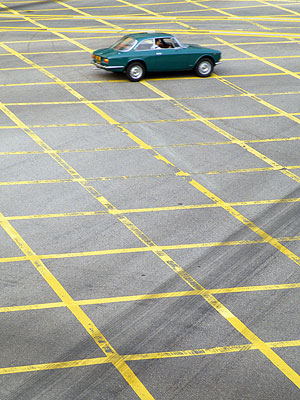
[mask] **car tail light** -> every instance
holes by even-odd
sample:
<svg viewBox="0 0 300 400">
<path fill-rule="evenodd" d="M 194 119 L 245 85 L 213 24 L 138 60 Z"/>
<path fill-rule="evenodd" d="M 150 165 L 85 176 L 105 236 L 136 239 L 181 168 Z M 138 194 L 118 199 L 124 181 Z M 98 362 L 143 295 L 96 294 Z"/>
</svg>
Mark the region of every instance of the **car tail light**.
<svg viewBox="0 0 300 400">
<path fill-rule="evenodd" d="M 104 61 L 107 65 L 109 61 L 109 59 L 105 58 Z"/>
</svg>

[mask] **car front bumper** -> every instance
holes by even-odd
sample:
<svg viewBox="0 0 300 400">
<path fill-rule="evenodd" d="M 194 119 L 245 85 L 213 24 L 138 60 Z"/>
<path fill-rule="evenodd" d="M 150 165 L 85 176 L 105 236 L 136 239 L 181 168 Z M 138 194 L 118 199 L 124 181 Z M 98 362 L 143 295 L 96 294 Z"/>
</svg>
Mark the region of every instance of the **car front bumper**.
<svg viewBox="0 0 300 400">
<path fill-rule="evenodd" d="M 97 68 L 100 69 L 108 70 L 109 71 L 122 72 L 124 71 L 124 67 L 122 66 L 110 66 L 104 65 L 97 63 L 96 63 L 92 61 L 91 63 Z"/>
</svg>

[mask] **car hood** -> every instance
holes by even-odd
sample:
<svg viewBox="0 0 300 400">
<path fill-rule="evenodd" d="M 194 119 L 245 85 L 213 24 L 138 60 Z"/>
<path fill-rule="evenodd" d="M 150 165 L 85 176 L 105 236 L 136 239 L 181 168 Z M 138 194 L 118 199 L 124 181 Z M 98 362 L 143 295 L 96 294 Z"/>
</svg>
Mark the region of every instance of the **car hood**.
<svg viewBox="0 0 300 400">
<path fill-rule="evenodd" d="M 112 56 L 118 53 L 118 52 L 111 48 L 105 48 L 103 49 L 99 49 L 94 51 L 94 54 L 97 55 L 104 57 L 107 57 Z"/>
<path fill-rule="evenodd" d="M 212 51 L 218 53 L 221 51 L 210 48 L 206 48 L 199 45 L 193 44 L 186 44 L 184 45 L 190 48 L 195 48 L 200 49 L 200 48 L 206 52 L 210 52 Z"/>
</svg>

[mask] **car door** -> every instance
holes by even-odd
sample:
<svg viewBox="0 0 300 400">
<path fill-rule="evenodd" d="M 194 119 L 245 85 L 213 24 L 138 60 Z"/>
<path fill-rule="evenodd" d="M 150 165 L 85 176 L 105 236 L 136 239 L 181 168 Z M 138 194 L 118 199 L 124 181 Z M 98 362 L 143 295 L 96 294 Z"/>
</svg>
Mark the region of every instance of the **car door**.
<svg viewBox="0 0 300 400">
<path fill-rule="evenodd" d="M 147 70 L 148 71 L 155 71 L 155 61 L 156 51 L 154 47 L 154 40 L 152 39 L 145 39 L 138 44 L 134 50 L 134 54 L 133 58 L 139 60 L 139 59 L 145 62 Z"/>
<path fill-rule="evenodd" d="M 173 38 L 163 38 L 161 40 L 165 46 L 170 46 L 168 47 L 160 47 L 155 49 L 155 54 L 153 62 L 156 71 L 172 71 L 183 70 L 188 69 L 189 63 L 189 53 L 187 49 L 179 45 L 177 41 Z"/>
</svg>

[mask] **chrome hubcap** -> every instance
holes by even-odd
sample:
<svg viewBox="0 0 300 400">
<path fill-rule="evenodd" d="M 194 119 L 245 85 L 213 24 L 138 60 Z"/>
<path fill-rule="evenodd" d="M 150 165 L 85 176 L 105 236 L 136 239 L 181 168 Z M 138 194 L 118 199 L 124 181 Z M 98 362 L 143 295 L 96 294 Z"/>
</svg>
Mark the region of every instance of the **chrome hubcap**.
<svg viewBox="0 0 300 400">
<path fill-rule="evenodd" d="M 132 67 L 130 71 L 130 75 L 134 78 L 137 79 L 141 77 L 143 73 L 143 72 L 142 68 L 138 65 L 136 65 Z"/>
<path fill-rule="evenodd" d="M 206 74 L 210 72 L 211 70 L 211 64 L 209 62 L 205 61 L 204 61 L 199 64 L 199 70 L 201 73 Z"/>
</svg>

